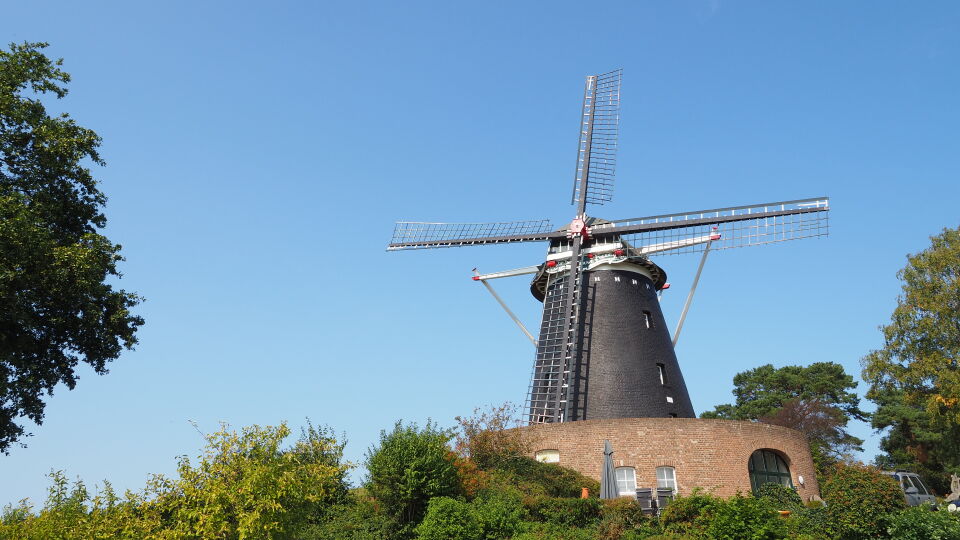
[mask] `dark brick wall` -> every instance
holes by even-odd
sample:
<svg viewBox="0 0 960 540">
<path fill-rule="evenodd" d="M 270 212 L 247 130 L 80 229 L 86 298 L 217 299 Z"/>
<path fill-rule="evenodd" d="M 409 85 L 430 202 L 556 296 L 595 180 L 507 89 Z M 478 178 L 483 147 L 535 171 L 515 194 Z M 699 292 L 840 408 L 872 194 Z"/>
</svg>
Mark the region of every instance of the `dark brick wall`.
<svg viewBox="0 0 960 540">
<path fill-rule="evenodd" d="M 560 464 L 599 480 L 605 439 L 610 440 L 613 448 L 615 465 L 635 467 L 638 487 L 656 487 L 656 468 L 660 466 L 674 466 L 679 493 L 686 496 L 696 487 L 707 489 L 719 496 L 731 496 L 738 492 L 749 493 L 751 489 L 748 470 L 748 458 L 757 449 L 773 449 L 785 457 L 795 486 L 804 501 L 819 497 L 819 489 L 807 441 L 803 433 L 783 427 L 760 423 L 724 420 L 685 418 L 625 418 L 582 421 L 526 427 L 535 442 L 535 450 L 556 449 L 560 454 Z M 804 485 L 799 485 L 798 476 L 804 476 Z"/>
<path fill-rule="evenodd" d="M 582 335 L 583 362 L 577 387 L 578 419 L 666 417 L 694 418 L 695 414 L 672 345 L 670 332 L 662 314 L 654 286 L 650 279 L 638 273 L 620 270 L 597 270 L 585 273 L 584 331 Z M 661 384 L 657 363 L 662 364 L 665 372 L 665 384 Z"/>
</svg>

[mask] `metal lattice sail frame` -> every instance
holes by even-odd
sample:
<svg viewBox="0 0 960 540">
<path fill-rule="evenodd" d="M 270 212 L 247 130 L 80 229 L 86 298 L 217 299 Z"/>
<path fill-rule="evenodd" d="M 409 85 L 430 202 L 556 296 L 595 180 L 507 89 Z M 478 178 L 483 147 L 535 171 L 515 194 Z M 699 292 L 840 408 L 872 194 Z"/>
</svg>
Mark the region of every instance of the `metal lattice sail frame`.
<svg viewBox="0 0 960 540">
<path fill-rule="evenodd" d="M 818 197 L 807 199 L 774 202 L 620 220 L 596 225 L 590 228 L 590 240 L 598 242 L 611 237 L 620 237 L 638 247 L 675 242 L 705 234 L 717 227 L 723 237 L 712 249 L 726 249 L 759 245 L 829 235 L 829 197 Z M 397 222 L 392 240 L 386 248 L 391 251 L 563 240 L 569 237 L 567 230 L 555 230 L 548 220 L 492 223 Z M 665 249 L 651 253 L 659 255 L 689 253 L 701 251 L 703 245 L 693 245 L 686 248 Z"/>
<path fill-rule="evenodd" d="M 619 132 L 621 68 L 604 74 L 587 77 L 581 115 L 580 128 L 576 168 L 571 204 L 577 205 L 581 202 L 601 205 L 612 200 L 615 175 L 617 145 Z"/>
<path fill-rule="evenodd" d="M 530 423 L 560 422 L 573 418 L 571 392 L 577 383 L 581 355 L 578 332 L 583 315 L 582 297 L 584 254 L 600 245 L 628 243 L 640 257 L 752 246 L 828 235 L 829 198 L 823 197 L 644 217 L 587 225 L 586 205 L 601 205 L 612 200 L 616 161 L 622 70 L 587 77 L 580 120 L 580 130 L 572 200 L 576 210 L 574 219 L 563 230 L 555 230 L 548 220 L 481 223 L 398 222 L 387 250 L 393 251 L 528 242 L 549 242 L 554 258 L 560 252 L 568 262 L 568 271 L 553 275 L 547 282 L 540 336 L 526 406 Z"/>
</svg>

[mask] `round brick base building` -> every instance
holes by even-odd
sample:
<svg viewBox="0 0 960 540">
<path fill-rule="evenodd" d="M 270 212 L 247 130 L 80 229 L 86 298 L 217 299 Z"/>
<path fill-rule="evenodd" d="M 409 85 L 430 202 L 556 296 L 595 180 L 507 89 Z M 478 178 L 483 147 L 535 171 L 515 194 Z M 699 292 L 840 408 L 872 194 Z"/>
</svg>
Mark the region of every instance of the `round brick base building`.
<svg viewBox="0 0 960 540">
<path fill-rule="evenodd" d="M 536 458 L 545 461 L 554 461 L 599 481 L 603 458 L 604 440 L 609 440 L 614 452 L 613 457 L 621 492 L 628 493 L 631 477 L 638 488 L 674 487 L 679 495 L 688 495 L 697 486 L 722 498 L 749 491 L 759 482 L 776 482 L 794 486 L 804 501 L 819 498 L 819 488 L 806 436 L 796 430 L 768 424 L 740 421 L 688 418 L 625 418 L 592 420 L 538 425 L 527 428 L 533 437 Z"/>
</svg>

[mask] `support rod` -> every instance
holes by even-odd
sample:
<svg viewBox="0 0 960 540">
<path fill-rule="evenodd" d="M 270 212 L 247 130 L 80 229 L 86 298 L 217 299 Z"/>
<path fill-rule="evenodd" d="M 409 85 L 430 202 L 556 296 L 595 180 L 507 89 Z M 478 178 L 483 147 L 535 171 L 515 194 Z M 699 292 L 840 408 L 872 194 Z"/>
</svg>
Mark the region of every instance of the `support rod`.
<svg viewBox="0 0 960 540">
<path fill-rule="evenodd" d="M 536 348 L 537 342 L 533 335 L 529 332 L 523 324 L 513 312 L 508 307 L 502 299 L 485 279 L 477 279 L 481 276 L 475 267 L 473 270 L 476 280 L 481 282 L 526 336 Z"/>
<path fill-rule="evenodd" d="M 539 269 L 539 266 L 530 266 L 511 270 L 479 275 L 474 268 L 474 275 L 473 279 L 476 281 L 483 281 L 491 279 L 496 279 L 521 275 L 538 273 Z"/>
<path fill-rule="evenodd" d="M 706 242 L 705 248 L 702 256 L 690 291 L 689 292 L 680 316 L 672 341 L 674 348 L 679 340 L 680 333 L 697 287 L 703 268 L 713 240 L 712 236 L 709 241 Z"/>
</svg>

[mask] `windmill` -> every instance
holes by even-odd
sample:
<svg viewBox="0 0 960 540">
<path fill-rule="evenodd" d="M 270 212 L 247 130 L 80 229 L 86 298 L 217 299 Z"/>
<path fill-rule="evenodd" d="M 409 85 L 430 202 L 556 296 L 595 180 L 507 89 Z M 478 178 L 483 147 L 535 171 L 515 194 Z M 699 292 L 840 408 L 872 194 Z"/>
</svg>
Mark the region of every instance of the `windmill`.
<svg viewBox="0 0 960 540">
<path fill-rule="evenodd" d="M 657 417 L 695 417 L 692 405 L 673 349 L 708 251 L 827 235 L 829 199 L 825 197 L 608 221 L 586 215 L 587 205 L 602 205 L 612 199 L 617 145 L 622 69 L 586 77 L 577 158 L 571 203 L 576 209 L 570 224 L 555 230 L 548 220 L 489 223 L 451 223 L 397 222 L 388 251 L 531 242 L 548 242 L 547 259 L 538 265 L 484 275 L 477 273 L 473 279 L 485 283 L 492 279 L 534 273 L 531 291 L 544 305 L 525 411 L 530 424 L 605 418 Z M 666 273 L 650 256 L 702 252 L 699 269 L 672 339 L 659 306 L 659 293 L 667 286 Z M 494 292 L 494 296 L 523 329 L 522 325 Z"/>
</svg>

